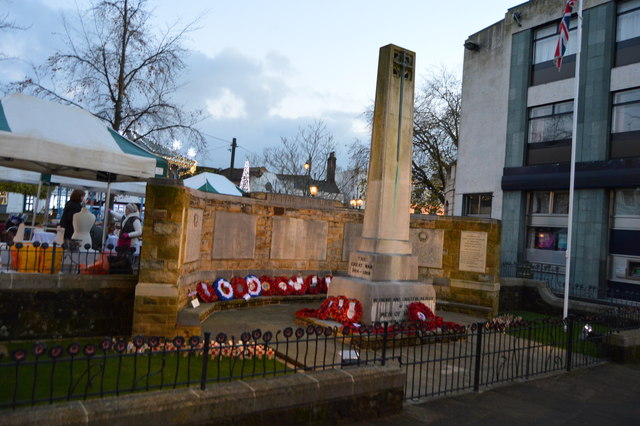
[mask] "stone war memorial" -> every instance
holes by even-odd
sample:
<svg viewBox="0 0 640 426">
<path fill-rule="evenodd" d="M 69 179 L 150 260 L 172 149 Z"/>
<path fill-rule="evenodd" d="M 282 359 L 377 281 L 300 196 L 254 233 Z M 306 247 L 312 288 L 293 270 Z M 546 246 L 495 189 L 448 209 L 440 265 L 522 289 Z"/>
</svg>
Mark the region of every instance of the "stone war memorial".
<svg viewBox="0 0 640 426">
<path fill-rule="evenodd" d="M 329 296 L 341 295 L 359 300 L 363 307 L 362 323 L 402 320 L 406 315 L 408 305 L 413 302 L 422 302 L 435 312 L 435 292 L 431 281 L 418 281 L 418 265 L 417 256 L 413 255 L 410 237 L 410 217 L 411 175 L 415 73 L 415 53 L 394 45 L 388 45 L 380 48 L 367 192 L 362 235 L 357 241 L 355 250 L 349 255 L 348 276 L 335 278 L 329 290 Z"/>
<path fill-rule="evenodd" d="M 407 320 L 408 305 L 418 302 L 435 312 L 436 306 L 462 311 L 469 308 L 486 317 L 497 312 L 499 296 L 499 222 L 491 219 L 410 214 L 411 174 L 415 61 L 415 53 L 394 45 L 380 48 L 368 184 L 365 211 L 348 208 L 338 201 L 270 193 L 254 193 L 241 197 L 206 193 L 185 187 L 180 180 L 153 179 L 147 184 L 146 212 L 139 278 L 134 294 L 132 334 L 152 335 L 201 334 L 201 323 L 216 310 L 287 302 L 279 294 L 248 299 L 220 300 L 193 308 L 191 303 L 195 290 L 205 283 L 214 287 L 221 278 L 230 282 L 248 277 L 270 276 L 295 281 L 295 277 L 332 277 L 327 296 L 315 295 L 323 304 L 339 296 L 359 303 L 359 323 Z"/>
</svg>

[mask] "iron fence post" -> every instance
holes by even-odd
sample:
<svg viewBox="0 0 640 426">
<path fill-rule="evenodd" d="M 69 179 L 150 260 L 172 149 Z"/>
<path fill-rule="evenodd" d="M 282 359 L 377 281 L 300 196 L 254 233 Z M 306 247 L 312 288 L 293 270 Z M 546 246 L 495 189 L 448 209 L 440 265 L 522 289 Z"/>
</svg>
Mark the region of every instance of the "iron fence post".
<svg viewBox="0 0 640 426">
<path fill-rule="evenodd" d="M 567 352 L 566 359 L 566 369 L 568 372 L 571 371 L 572 365 L 572 360 L 573 338 L 573 334 L 574 320 L 571 316 L 567 316 L 567 343 L 566 354 Z"/>
<path fill-rule="evenodd" d="M 211 337 L 211 332 L 205 332 L 204 337 L 202 367 L 201 381 L 200 388 L 201 390 L 205 390 L 206 388 L 207 368 L 208 366 L 209 353 Z"/>
<path fill-rule="evenodd" d="M 58 245 L 54 242 L 52 246 L 52 251 L 51 264 L 50 273 L 53 274 L 54 274 L 55 269 L 56 257 L 56 245 Z"/>
<path fill-rule="evenodd" d="M 481 368 L 482 341 L 482 332 L 484 324 L 482 323 L 477 323 L 477 331 L 476 354 L 475 361 L 474 384 L 474 391 L 479 391 Z"/>
<path fill-rule="evenodd" d="M 386 359 L 386 353 L 388 338 L 388 322 L 386 321 L 382 323 L 384 328 L 382 346 L 381 361 L 381 365 L 385 367 Z"/>
</svg>

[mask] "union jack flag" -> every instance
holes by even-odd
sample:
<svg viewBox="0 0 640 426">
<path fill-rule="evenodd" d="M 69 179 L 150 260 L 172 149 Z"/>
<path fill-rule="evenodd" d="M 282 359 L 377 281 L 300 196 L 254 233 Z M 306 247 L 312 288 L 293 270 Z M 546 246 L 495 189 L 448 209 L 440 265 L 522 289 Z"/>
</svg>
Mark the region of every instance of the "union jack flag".
<svg viewBox="0 0 640 426">
<path fill-rule="evenodd" d="M 565 5 L 564 10 L 563 16 L 559 26 L 559 37 L 554 56 L 554 62 L 559 71 L 561 68 L 563 56 L 566 50 L 569 38 L 569 26 L 573 9 L 575 5 L 578 0 L 567 0 Z"/>
</svg>

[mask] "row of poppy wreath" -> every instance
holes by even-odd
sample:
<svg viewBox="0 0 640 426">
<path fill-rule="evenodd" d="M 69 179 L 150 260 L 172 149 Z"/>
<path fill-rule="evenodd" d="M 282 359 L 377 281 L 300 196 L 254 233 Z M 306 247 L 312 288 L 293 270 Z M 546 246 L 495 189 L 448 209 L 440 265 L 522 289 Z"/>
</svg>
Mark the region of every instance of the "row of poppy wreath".
<svg viewBox="0 0 640 426">
<path fill-rule="evenodd" d="M 282 296 L 327 293 L 333 277 L 329 275 L 321 278 L 315 275 L 309 275 L 305 278 L 298 276 L 289 277 L 283 276 L 277 277 L 249 275 L 245 277 L 233 277 L 230 282 L 222 278 L 218 278 L 211 284 L 204 282 L 199 282 L 195 287 L 200 300 L 205 303 L 211 303 L 218 300 L 227 301 L 234 299 L 243 299 L 248 300 L 253 297 L 278 295 Z"/>
<path fill-rule="evenodd" d="M 311 317 L 326 320 L 333 320 L 343 324 L 343 330 L 347 329 L 352 332 L 357 330 L 361 330 L 360 322 L 362 318 L 362 304 L 356 299 L 349 299 L 344 296 L 328 297 L 321 305 L 319 309 L 304 308 L 296 312 L 295 315 L 302 318 Z M 425 330 L 430 331 L 446 328 L 452 330 L 457 330 L 461 328 L 459 324 L 454 322 L 444 321 L 442 317 L 437 316 L 424 304 L 420 302 L 415 302 L 407 305 L 409 321 L 421 323 Z M 384 327 L 379 326 L 372 331 L 376 333 L 384 332 Z M 393 331 L 393 327 L 391 326 L 387 331 Z"/>
<path fill-rule="evenodd" d="M 331 320 L 345 324 L 356 324 L 361 321 L 363 312 L 361 303 L 356 299 L 350 299 L 344 296 L 337 296 L 335 297 L 329 297 L 322 303 L 318 309 L 304 308 L 296 312 L 295 315 L 302 318 L 311 317 L 326 320 Z"/>
</svg>

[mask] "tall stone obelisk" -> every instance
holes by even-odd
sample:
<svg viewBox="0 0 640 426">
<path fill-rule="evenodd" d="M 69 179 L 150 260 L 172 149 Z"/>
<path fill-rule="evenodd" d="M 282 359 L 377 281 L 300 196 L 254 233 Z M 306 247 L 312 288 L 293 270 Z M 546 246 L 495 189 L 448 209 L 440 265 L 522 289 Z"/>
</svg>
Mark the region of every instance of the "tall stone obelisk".
<svg viewBox="0 0 640 426">
<path fill-rule="evenodd" d="M 350 253 L 348 277 L 335 277 L 329 289 L 329 296 L 342 295 L 359 300 L 363 306 L 363 322 L 403 320 L 406 316 L 406 308 L 409 303 L 419 301 L 435 310 L 435 292 L 431 283 L 419 282 L 417 257 L 413 255 L 410 240 L 410 204 L 415 71 L 415 53 L 394 45 L 387 45 L 380 49 L 369 169 L 362 236 L 358 242 L 356 251 Z"/>
</svg>

